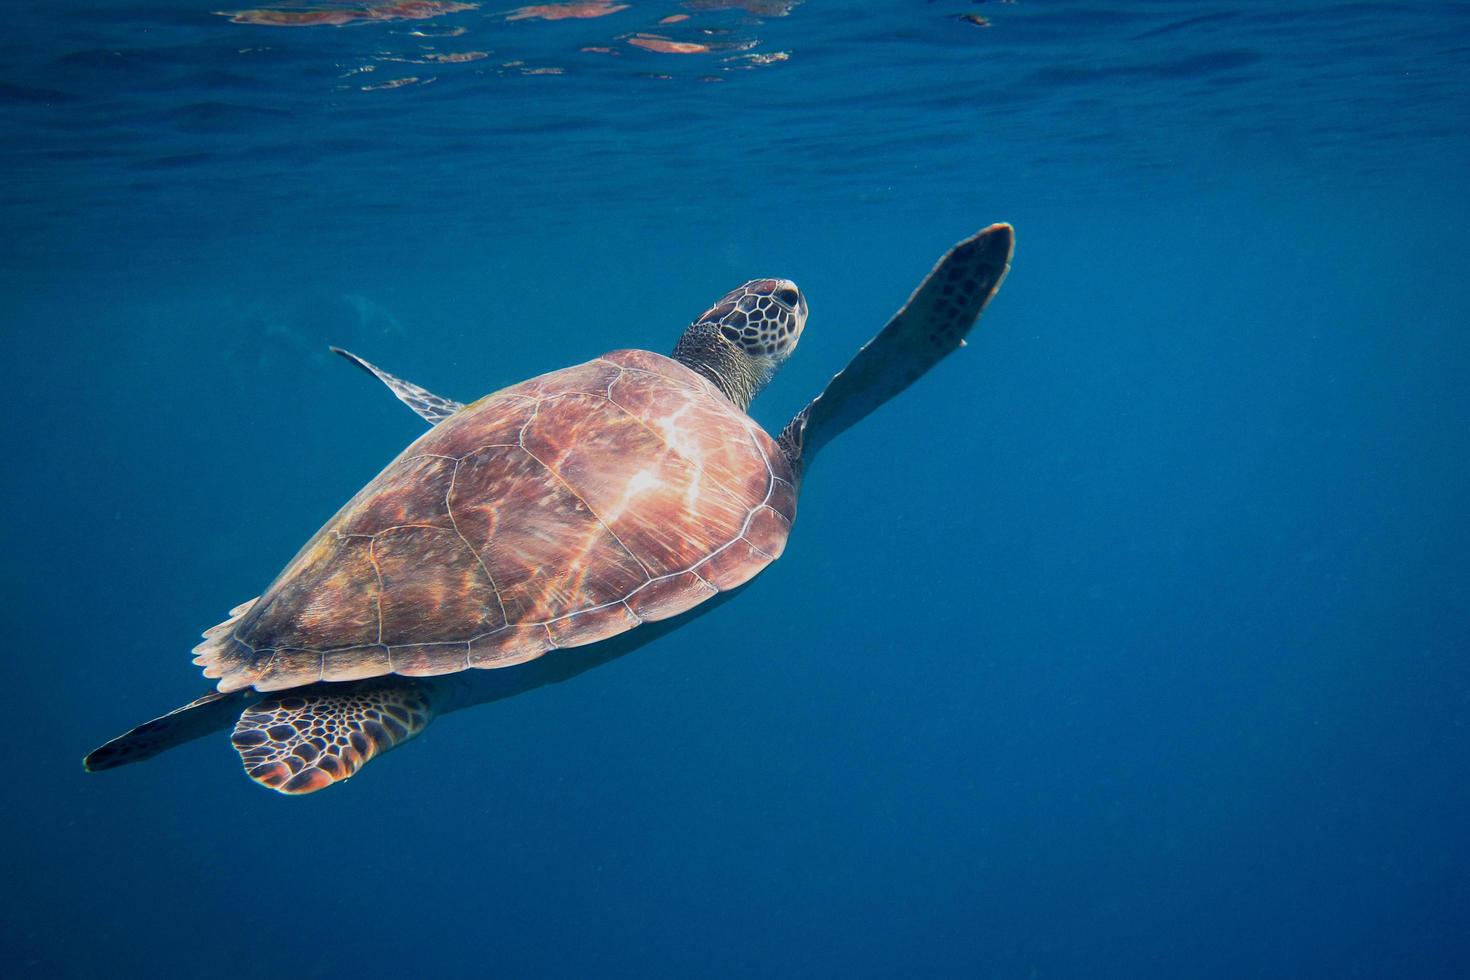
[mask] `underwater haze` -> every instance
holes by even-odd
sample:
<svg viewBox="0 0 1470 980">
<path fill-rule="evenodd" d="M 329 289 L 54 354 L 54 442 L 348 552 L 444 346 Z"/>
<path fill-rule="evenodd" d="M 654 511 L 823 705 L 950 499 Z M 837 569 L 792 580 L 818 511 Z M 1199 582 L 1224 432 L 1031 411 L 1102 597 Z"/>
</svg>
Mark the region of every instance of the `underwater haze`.
<svg viewBox="0 0 1470 980">
<path fill-rule="evenodd" d="M 1355 977 L 1470 977 L 1470 3 L 1168 0 L 650 2 L 511 5 L 366 0 L 227 7 L 231 0 L 10 0 L 0 43 L 0 379 L 7 397 L 0 471 L 7 781 L 0 797 L 0 972 L 12 977 Z M 997 220 L 1016 225 L 1013 270 L 963 350 L 829 447 L 807 474 L 788 551 L 737 597 L 641 649 L 563 682 L 446 717 L 340 786 L 289 798 L 248 780 L 225 731 L 116 772 L 83 773 L 86 751 L 210 689 L 189 655 L 199 633 L 264 588 L 307 538 L 425 427 L 376 382 L 328 352 L 333 343 L 458 401 L 625 346 L 667 353 L 689 321 L 745 279 L 791 277 L 812 309 L 799 349 L 751 411 L 773 433 L 893 314 L 947 246 Z"/>
</svg>

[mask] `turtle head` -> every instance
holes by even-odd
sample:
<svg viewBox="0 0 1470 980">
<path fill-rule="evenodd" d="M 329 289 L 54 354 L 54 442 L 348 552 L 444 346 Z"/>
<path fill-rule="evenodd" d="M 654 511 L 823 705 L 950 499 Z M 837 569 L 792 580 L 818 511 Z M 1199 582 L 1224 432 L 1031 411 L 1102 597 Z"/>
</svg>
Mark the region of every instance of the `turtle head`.
<svg viewBox="0 0 1470 980">
<path fill-rule="evenodd" d="M 808 313 L 806 299 L 793 281 L 782 279 L 760 279 L 748 282 L 727 294 L 696 321 L 694 326 L 706 324 L 716 327 L 721 337 L 753 359 L 774 359 L 773 371 L 795 350 Z"/>
<path fill-rule="evenodd" d="M 746 283 L 725 295 L 686 329 L 672 356 L 709 379 L 735 404 L 743 410 L 793 352 L 804 328 L 808 311 L 806 299 L 794 282 L 784 279 L 757 279 Z"/>
</svg>

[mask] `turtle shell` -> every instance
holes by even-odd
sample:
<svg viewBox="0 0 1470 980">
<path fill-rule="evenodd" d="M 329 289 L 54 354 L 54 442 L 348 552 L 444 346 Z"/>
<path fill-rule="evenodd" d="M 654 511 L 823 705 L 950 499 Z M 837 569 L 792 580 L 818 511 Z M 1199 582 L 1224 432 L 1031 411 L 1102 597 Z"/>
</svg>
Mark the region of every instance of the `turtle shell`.
<svg viewBox="0 0 1470 980">
<path fill-rule="evenodd" d="M 642 351 L 616 351 L 590 362 L 532 379 L 471 404 L 415 441 L 316 534 L 257 601 L 233 610 L 232 618 L 207 632 L 195 659 L 224 692 L 252 686 L 263 691 L 391 674 L 423 676 L 522 663 L 555 648 L 591 643 L 685 611 L 718 592 L 742 585 L 782 553 L 796 511 L 792 467 L 773 440 L 704 378 L 670 358 Z"/>
</svg>

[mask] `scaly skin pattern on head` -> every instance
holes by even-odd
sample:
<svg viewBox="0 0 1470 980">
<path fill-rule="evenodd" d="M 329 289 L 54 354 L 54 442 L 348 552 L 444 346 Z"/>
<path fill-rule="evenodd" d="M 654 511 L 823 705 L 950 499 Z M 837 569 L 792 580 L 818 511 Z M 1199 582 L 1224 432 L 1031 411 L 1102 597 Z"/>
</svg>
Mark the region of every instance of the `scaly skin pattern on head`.
<svg viewBox="0 0 1470 980">
<path fill-rule="evenodd" d="M 761 279 L 748 282 L 727 294 L 686 329 L 671 356 L 709 380 L 739 409 L 746 412 L 755 395 L 767 384 L 798 344 L 808 313 L 807 301 L 793 282 L 781 279 Z"/>
</svg>

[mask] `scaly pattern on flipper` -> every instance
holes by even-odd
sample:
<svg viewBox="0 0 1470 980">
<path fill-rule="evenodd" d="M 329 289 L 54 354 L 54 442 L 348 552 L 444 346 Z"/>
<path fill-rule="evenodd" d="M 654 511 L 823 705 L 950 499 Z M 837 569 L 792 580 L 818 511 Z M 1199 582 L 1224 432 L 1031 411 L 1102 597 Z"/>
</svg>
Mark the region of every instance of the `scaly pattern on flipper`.
<svg viewBox="0 0 1470 980">
<path fill-rule="evenodd" d="M 432 719 L 432 705 L 420 683 L 391 678 L 341 686 L 341 690 L 314 687 L 264 699 L 242 713 L 231 739 L 250 778 L 287 795 L 310 793 L 352 776 L 370 759 L 416 736 Z"/>
<path fill-rule="evenodd" d="M 360 367 L 380 380 L 402 401 L 433 426 L 463 408 L 463 404 L 434 394 L 426 389 L 386 372 L 364 359 L 346 350 L 334 346 L 329 349 Z"/>
<path fill-rule="evenodd" d="M 1009 224 L 995 224 L 956 244 L 943 256 L 905 304 L 826 386 L 825 390 L 788 423 L 778 441 L 799 474 L 823 445 L 913 384 L 947 355 L 964 345 L 964 339 L 1008 273 L 1014 244 L 1014 232 Z"/>
<path fill-rule="evenodd" d="M 239 692 L 228 694 L 213 691 L 190 703 L 140 725 L 100 746 L 85 757 L 83 765 L 88 772 L 97 772 L 144 760 L 173 747 L 228 727 L 245 695 Z"/>
</svg>

